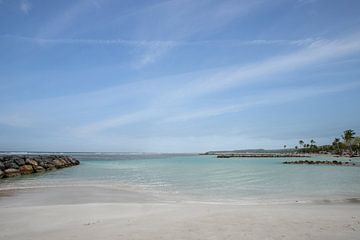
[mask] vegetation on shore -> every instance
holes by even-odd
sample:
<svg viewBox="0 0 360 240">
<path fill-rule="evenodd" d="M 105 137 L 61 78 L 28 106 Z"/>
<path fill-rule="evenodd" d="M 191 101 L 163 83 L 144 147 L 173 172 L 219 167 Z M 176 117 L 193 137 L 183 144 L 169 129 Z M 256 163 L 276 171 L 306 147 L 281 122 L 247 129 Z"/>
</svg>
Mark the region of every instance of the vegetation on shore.
<svg viewBox="0 0 360 240">
<path fill-rule="evenodd" d="M 302 140 L 299 140 L 299 145 L 295 146 L 295 151 L 299 153 L 307 153 L 330 154 L 350 156 L 360 156 L 360 137 L 356 135 L 355 130 L 349 129 L 344 131 L 340 138 L 334 138 L 331 144 L 318 146 L 314 140 L 311 140 L 310 143 L 306 143 Z"/>
<path fill-rule="evenodd" d="M 331 144 L 323 145 L 317 145 L 315 140 L 311 139 L 308 144 L 303 140 L 299 140 L 298 144 L 292 148 L 284 144 L 283 149 L 275 149 L 271 150 L 259 149 L 229 150 L 231 151 L 209 151 L 202 154 L 203 155 L 216 155 L 219 157 L 263 157 L 280 156 L 297 157 L 306 155 L 311 154 L 330 154 L 342 156 L 356 157 L 360 157 L 360 136 L 356 136 L 355 130 L 349 129 L 344 131 L 342 135 L 334 139 Z"/>
</svg>

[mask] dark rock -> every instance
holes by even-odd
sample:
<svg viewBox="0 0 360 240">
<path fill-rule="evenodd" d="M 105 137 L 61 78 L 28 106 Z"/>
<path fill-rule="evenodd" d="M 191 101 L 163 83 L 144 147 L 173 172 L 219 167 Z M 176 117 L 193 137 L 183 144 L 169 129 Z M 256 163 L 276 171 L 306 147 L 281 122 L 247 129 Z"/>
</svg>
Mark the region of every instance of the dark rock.
<svg viewBox="0 0 360 240">
<path fill-rule="evenodd" d="M 1 169 L 0 171 L 0 179 L 3 178 L 4 174 L 4 173 Z"/>
<path fill-rule="evenodd" d="M 19 166 L 25 165 L 25 163 L 24 159 L 20 158 L 16 158 L 15 160 L 14 158 L 14 162 Z"/>
<path fill-rule="evenodd" d="M 73 158 L 69 156 L 61 155 L 4 155 L 6 156 L 1 156 L 0 161 L 0 171 L 2 171 L 4 177 L 10 177 L 17 176 L 21 174 L 30 174 L 36 172 L 41 172 L 73 166 L 81 164 L 78 160 Z"/>
<path fill-rule="evenodd" d="M 14 169 L 18 169 L 19 167 L 16 163 L 11 160 L 9 160 L 4 163 L 6 169 L 10 169 L 10 168 Z"/>
<path fill-rule="evenodd" d="M 302 161 L 286 161 L 282 163 L 287 164 L 303 164 L 314 165 L 312 164 L 321 165 L 346 165 L 348 166 L 352 163 L 348 162 L 336 161 L 337 160 L 329 161 L 318 161 L 304 160 L 306 161 L 300 160 Z M 357 164 L 351 164 L 355 166 Z"/>
<path fill-rule="evenodd" d="M 56 169 L 55 165 L 49 163 L 47 164 L 46 165 L 46 170 L 52 170 Z"/>
<path fill-rule="evenodd" d="M 0 162 L 0 170 L 5 170 L 5 166 L 3 162 Z"/>
</svg>

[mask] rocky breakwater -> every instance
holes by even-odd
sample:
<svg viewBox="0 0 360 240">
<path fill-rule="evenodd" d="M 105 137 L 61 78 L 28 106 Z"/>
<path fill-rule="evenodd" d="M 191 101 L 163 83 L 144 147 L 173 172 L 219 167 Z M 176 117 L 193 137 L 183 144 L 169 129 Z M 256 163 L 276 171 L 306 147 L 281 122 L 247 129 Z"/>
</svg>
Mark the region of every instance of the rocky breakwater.
<svg viewBox="0 0 360 240">
<path fill-rule="evenodd" d="M 63 155 L 7 155 L 3 156 L 0 156 L 0 178 L 14 177 L 20 175 L 36 173 L 42 172 L 74 166 L 81 164 L 78 160 L 72 157 Z"/>
<path fill-rule="evenodd" d="M 315 165 L 333 165 L 340 166 L 357 166 L 357 164 L 353 162 L 346 161 L 346 162 L 339 161 L 333 160 L 335 161 L 319 161 L 305 160 L 302 160 L 298 161 L 286 161 L 282 163 L 285 164 L 298 164 Z"/>
</svg>

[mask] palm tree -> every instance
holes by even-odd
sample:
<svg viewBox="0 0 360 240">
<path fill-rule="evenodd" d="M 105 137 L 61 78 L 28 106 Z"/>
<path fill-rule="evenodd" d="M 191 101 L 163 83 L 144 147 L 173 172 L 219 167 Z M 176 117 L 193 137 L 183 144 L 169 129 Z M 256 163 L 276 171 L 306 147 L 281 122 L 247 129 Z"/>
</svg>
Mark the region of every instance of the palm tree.
<svg viewBox="0 0 360 240">
<path fill-rule="evenodd" d="M 335 138 L 332 144 L 337 147 L 338 151 L 338 153 L 340 153 L 339 142 L 340 144 L 340 139 L 339 138 Z"/>
<path fill-rule="evenodd" d="M 304 142 L 305 141 L 301 140 L 300 139 L 299 144 L 301 147 L 304 147 Z"/>
<path fill-rule="evenodd" d="M 352 139 L 354 139 L 355 132 L 353 131 L 355 130 L 349 129 L 347 130 L 345 130 L 342 136 L 342 137 L 345 142 L 349 147 L 350 153 L 352 156 L 352 150 L 351 143 Z"/>
<path fill-rule="evenodd" d="M 352 143 L 353 147 L 355 144 L 357 155 L 359 155 L 360 149 L 360 137 L 354 137 L 354 140 L 353 138 Z"/>
</svg>

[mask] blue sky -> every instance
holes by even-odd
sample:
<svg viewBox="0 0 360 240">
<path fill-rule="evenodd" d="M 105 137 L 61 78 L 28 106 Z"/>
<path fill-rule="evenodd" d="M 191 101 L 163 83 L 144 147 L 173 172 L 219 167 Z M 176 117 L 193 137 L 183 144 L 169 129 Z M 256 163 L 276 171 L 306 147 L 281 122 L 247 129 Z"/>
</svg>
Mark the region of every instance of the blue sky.
<svg viewBox="0 0 360 240">
<path fill-rule="evenodd" d="M 0 150 L 85 151 L 196 152 L 224 149 L 280 148 L 284 145 L 295 146 L 300 138 L 306 141 L 314 139 L 320 144 L 329 142 L 350 127 L 360 133 L 360 24 L 360 1 L 302 0 L 243 1 L 187 0 L 157 1 L 73 0 L 51 1 L 29 0 L 0 0 Z"/>
</svg>

